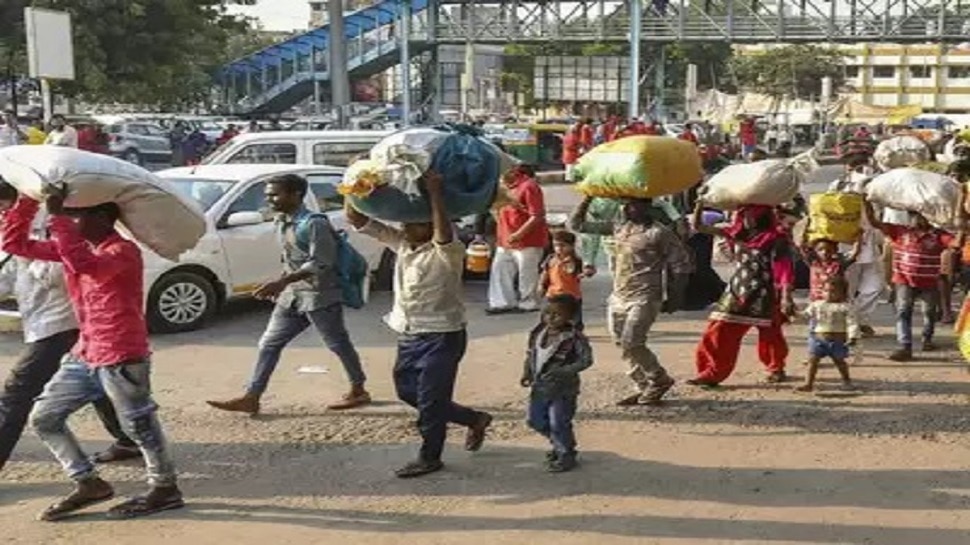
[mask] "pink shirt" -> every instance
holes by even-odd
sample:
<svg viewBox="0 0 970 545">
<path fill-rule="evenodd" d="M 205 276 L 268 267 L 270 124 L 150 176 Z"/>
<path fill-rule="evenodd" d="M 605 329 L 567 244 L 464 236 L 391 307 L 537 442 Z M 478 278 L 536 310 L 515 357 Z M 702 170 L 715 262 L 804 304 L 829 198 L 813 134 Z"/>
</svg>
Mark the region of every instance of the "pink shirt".
<svg viewBox="0 0 970 545">
<path fill-rule="evenodd" d="M 52 216 L 49 223 L 51 241 L 30 240 L 29 236 L 31 223 L 39 207 L 37 202 L 22 198 L 6 214 L 3 220 L 2 246 L 3 252 L 31 259 L 62 263 L 68 291 L 79 323 L 80 337 L 71 353 L 91 367 L 98 367 L 145 360 L 150 353 L 143 303 L 143 263 L 140 249 L 132 242 L 114 233 L 96 246 L 82 238 L 74 221 L 66 216 Z"/>
</svg>

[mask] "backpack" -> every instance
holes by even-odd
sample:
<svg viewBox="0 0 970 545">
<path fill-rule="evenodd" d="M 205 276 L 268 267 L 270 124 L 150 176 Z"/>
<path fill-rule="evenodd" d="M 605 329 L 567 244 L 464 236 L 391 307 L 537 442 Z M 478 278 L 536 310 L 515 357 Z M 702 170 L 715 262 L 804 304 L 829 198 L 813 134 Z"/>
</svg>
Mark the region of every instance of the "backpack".
<svg viewBox="0 0 970 545">
<path fill-rule="evenodd" d="M 333 229 L 327 216 L 322 213 L 310 213 L 302 218 L 296 225 L 294 230 L 297 247 L 305 252 L 309 251 L 309 220 L 313 218 L 321 218 L 325 220 L 332 230 L 337 242 L 337 258 L 336 269 L 340 285 L 343 305 L 357 310 L 364 306 L 364 287 L 369 271 L 369 267 L 366 260 L 349 242 L 347 233 L 342 230 L 338 231 Z"/>
</svg>

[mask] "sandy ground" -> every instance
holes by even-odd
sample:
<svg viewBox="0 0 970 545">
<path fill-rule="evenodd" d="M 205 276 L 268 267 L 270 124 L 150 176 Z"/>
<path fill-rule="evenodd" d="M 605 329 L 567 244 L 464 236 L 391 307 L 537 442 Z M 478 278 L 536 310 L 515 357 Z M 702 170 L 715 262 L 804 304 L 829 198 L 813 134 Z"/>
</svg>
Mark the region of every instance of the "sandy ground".
<svg viewBox="0 0 970 545">
<path fill-rule="evenodd" d="M 327 413 L 323 405 L 341 394 L 346 383 L 338 364 L 311 333 L 300 337 L 284 357 L 265 400 L 265 414 L 255 419 L 212 411 L 202 401 L 238 394 L 251 371 L 255 342 L 269 313 L 263 305 L 239 304 L 204 332 L 155 338 L 155 390 L 181 471 L 188 508 L 137 521 L 107 522 L 100 506 L 68 522 L 49 524 L 35 521 L 36 514 L 68 488 L 57 466 L 33 434 L 28 433 L 0 478 L 0 542 L 5 544 L 304 543 L 400 544 L 402 539 L 429 544 L 531 543 L 688 544 L 970 544 L 970 421 L 966 367 L 952 351 L 921 355 L 919 362 L 898 365 L 882 358 L 892 346 L 890 310 L 882 306 L 880 337 L 867 343 L 852 369 L 863 392 L 849 396 L 836 391 L 835 369 L 824 367 L 819 395 L 794 394 L 791 383 L 775 387 L 758 385 L 762 373 L 749 339 L 736 372 L 721 391 L 705 392 L 680 384 L 664 407 L 619 409 L 612 402 L 632 390 L 617 351 L 604 335 L 602 315 L 608 280 L 599 277 L 587 286 L 587 311 L 597 362 L 585 375 L 577 428 L 583 465 L 573 473 L 553 476 L 542 472 L 543 441 L 524 426 L 525 391 L 517 386 L 525 334 L 535 316 L 484 317 L 484 285 L 468 285 L 471 344 L 461 370 L 457 399 L 494 413 L 497 421 L 483 450 L 472 455 L 461 450 L 462 430 L 455 430 L 445 456 L 446 470 L 418 481 L 399 481 L 390 472 L 415 454 L 414 414 L 395 401 L 390 375 L 394 339 L 377 321 L 390 299 L 381 293 L 366 310 L 351 312 L 347 320 L 370 375 L 369 387 L 379 403 L 352 413 Z M 666 317 L 657 327 L 651 344 L 677 379 L 691 377 L 694 349 L 706 313 L 694 312 Z M 104 474 L 123 496 L 142 490 L 140 466 L 133 464 L 106 468 Z M 106 445 L 105 435 L 89 410 L 72 419 L 77 433 L 91 450 Z M 801 376 L 805 327 L 789 327 L 791 374 Z M 0 372 L 6 372 L 20 346 L 17 336 L 0 340 Z M 298 367 L 324 365 L 328 374 L 301 374 Z M 946 330 L 940 344 L 952 340 Z"/>
</svg>

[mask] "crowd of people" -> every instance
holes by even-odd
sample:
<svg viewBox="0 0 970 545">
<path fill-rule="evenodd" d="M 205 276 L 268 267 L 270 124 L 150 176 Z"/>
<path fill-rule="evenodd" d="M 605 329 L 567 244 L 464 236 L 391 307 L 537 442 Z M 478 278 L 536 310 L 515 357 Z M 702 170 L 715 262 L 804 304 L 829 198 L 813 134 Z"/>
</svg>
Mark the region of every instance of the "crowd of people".
<svg viewBox="0 0 970 545">
<path fill-rule="evenodd" d="M 99 123 L 86 123 L 78 129 L 67 122 L 66 117 L 60 114 L 54 114 L 48 124 L 42 119 L 33 119 L 25 126 L 21 125 L 13 111 L 5 111 L 0 120 L 0 147 L 19 145 L 51 145 L 77 148 L 94 153 L 109 154 L 109 137 Z"/>
<path fill-rule="evenodd" d="M 520 165 L 501 177 L 513 201 L 497 212 L 496 246 L 489 285 L 487 315 L 539 312 L 538 324 L 526 336 L 520 385 L 530 389 L 527 424 L 550 441 L 546 470 L 556 473 L 574 470 L 578 461 L 574 428 L 581 373 L 595 361 L 582 310 L 584 280 L 597 274 L 597 254 L 605 248 L 613 286 L 607 301 L 607 328 L 632 381 L 633 393 L 616 400 L 619 406 L 657 405 L 676 382 L 648 344 L 651 329 L 665 315 L 687 308 L 713 308 L 695 350 L 695 373 L 686 384 L 713 389 L 731 377 L 745 333 L 758 329 L 757 354 L 769 384 L 787 382 L 790 351 L 784 327 L 798 314 L 793 295 L 796 259 L 810 268 L 809 304 L 801 311 L 809 322 L 808 369 L 800 391 L 813 391 L 820 362 L 831 358 L 846 389 L 854 388 L 848 362 L 860 339 L 874 335 L 871 313 L 885 287 L 881 256 L 886 242 L 895 304 L 898 347 L 889 357 L 899 362 L 914 359 L 913 310 L 916 299 L 925 302 L 921 350 L 934 351 L 935 324 L 949 309 L 940 309 L 954 260 L 943 257 L 962 247 L 964 235 L 940 230 L 917 213 L 875 209 L 868 201 L 858 241 L 845 248 L 829 240 L 795 237 L 789 221 L 800 207 L 743 206 L 729 214 L 707 208 L 691 195 L 655 199 L 583 200 L 569 215 L 568 230 L 549 228 L 542 190 L 529 167 Z M 0 247 L 14 259 L 7 285 L 20 303 L 27 349 L 13 369 L 0 398 L 0 469 L 29 422 L 76 485 L 73 491 L 41 513 L 42 520 L 59 520 L 114 496 L 113 487 L 98 476 L 97 464 L 142 457 L 150 491 L 110 508 L 111 518 L 137 517 L 183 506 L 172 455 L 159 420 L 150 385 L 151 353 L 143 309 L 141 250 L 114 230 L 120 211 L 113 203 L 76 211 L 64 208 L 64 192 L 50 190 L 42 206 L 0 182 Z M 462 287 L 465 251 L 445 208 L 440 177 L 431 171 L 422 178 L 433 220 L 390 226 L 346 206 L 348 223 L 396 251 L 392 307 L 384 322 L 398 335 L 393 374 L 397 397 L 417 410 L 421 444 L 417 457 L 394 472 L 402 479 L 440 471 L 447 427 L 452 423 L 466 428 L 465 450 L 481 450 L 493 419 L 491 414 L 455 403 L 452 393 L 468 343 L 467 316 Z M 311 212 L 303 205 L 309 184 L 301 176 L 285 175 L 266 182 L 266 202 L 278 215 L 282 276 L 259 287 L 254 296 L 276 303 L 259 345 L 252 380 L 241 397 L 207 402 L 215 409 L 255 415 L 285 346 L 311 324 L 342 364 L 350 386 L 345 396 L 328 406 L 337 411 L 371 404 L 363 364 L 345 324 L 338 263 L 340 237 L 326 215 Z M 69 415 L 92 402 L 114 443 L 108 450 L 88 458 L 66 424 Z M 871 150 L 861 146 L 843 157 L 844 172 L 830 190 L 860 193 L 872 169 Z M 725 284 L 712 268 L 713 247 L 718 239 L 728 245 L 735 269 Z M 951 166 L 951 175 L 962 184 L 970 181 L 970 165 L 965 158 Z M 50 132 L 61 141 L 70 141 L 63 128 Z M 571 135 L 585 139 L 589 133 L 581 127 Z M 748 156 L 754 161 L 763 156 L 756 147 Z"/>
</svg>

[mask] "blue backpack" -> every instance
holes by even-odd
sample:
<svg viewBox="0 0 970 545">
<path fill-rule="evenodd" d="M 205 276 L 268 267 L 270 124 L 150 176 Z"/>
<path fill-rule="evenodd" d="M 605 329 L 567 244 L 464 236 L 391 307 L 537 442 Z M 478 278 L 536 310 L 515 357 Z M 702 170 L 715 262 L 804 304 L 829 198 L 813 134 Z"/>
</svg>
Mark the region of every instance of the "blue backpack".
<svg viewBox="0 0 970 545">
<path fill-rule="evenodd" d="M 331 227 L 337 242 L 337 257 L 336 270 L 341 288 L 343 305 L 358 310 L 364 306 L 364 286 L 369 270 L 367 261 L 349 242 L 347 233 L 343 230 L 337 231 Z M 323 218 L 330 227 L 329 218 L 324 213 L 310 213 L 303 217 L 295 227 L 295 237 L 297 246 L 304 252 L 309 251 L 309 220 L 313 218 Z"/>
</svg>

